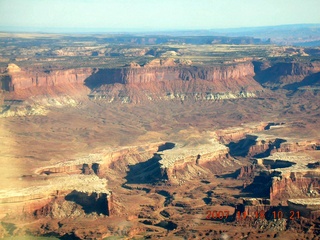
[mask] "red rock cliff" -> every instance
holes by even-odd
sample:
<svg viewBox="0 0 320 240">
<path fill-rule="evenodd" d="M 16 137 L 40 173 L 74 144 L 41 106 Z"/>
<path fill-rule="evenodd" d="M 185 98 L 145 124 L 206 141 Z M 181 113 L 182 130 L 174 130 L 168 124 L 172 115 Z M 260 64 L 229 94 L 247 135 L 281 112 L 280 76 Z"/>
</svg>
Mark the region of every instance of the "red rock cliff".
<svg viewBox="0 0 320 240">
<path fill-rule="evenodd" d="M 33 71 L 21 70 L 18 66 L 10 64 L 7 69 L 7 73 L 10 80 L 6 86 L 10 89 L 4 89 L 6 90 L 13 91 L 35 87 L 42 87 L 62 85 L 66 84 L 75 83 L 83 84 L 86 78 L 87 78 L 92 74 L 93 70 L 89 68 L 74 69 L 47 71 L 39 72 L 41 71 Z"/>
<path fill-rule="evenodd" d="M 307 76 L 311 77 L 315 74 L 320 72 L 320 62 L 311 62 L 307 63 L 295 62 L 282 62 L 276 63 L 270 66 L 262 67 L 261 66 L 267 63 L 255 62 L 254 63 L 256 71 L 256 75 L 255 79 L 261 83 L 265 86 L 270 87 L 282 87 L 294 83 L 303 81 Z"/>
<path fill-rule="evenodd" d="M 249 63 L 241 63 L 233 65 L 207 66 L 170 66 L 148 65 L 144 67 L 129 67 L 114 69 L 100 69 L 91 79 L 87 79 L 89 84 L 97 85 L 113 83 L 134 84 L 156 82 L 164 81 L 181 80 L 187 81 L 194 80 L 206 80 L 212 82 L 227 81 L 231 79 L 235 80 L 241 78 L 249 78 L 254 76 L 254 71 L 252 63 L 248 62 Z"/>
<path fill-rule="evenodd" d="M 255 96 L 254 93 L 263 89 L 260 84 L 253 79 L 254 73 L 252 63 L 240 63 L 232 65 L 208 66 L 159 66 L 155 64 L 142 67 L 134 67 L 118 69 L 101 69 L 86 80 L 86 85 L 93 89 L 91 97 L 95 99 L 104 99 L 110 102 L 114 101 L 131 102 L 139 102 L 145 100 L 178 99 L 183 100 L 190 98 L 197 100 L 212 100 Z"/>
<path fill-rule="evenodd" d="M 154 67 L 132 68 L 127 68 L 123 73 L 125 83 L 132 83 L 130 84 L 140 83 L 160 81 L 173 80 L 205 80 L 213 82 L 226 81 L 230 79 L 236 79 L 254 76 L 253 65 L 250 63 L 244 63 L 242 64 L 226 66 L 210 66 L 198 67 L 194 66 L 176 67 Z"/>
<path fill-rule="evenodd" d="M 35 69 L 31 70 L 23 69 L 14 64 L 10 64 L 6 70 L 5 76 L 1 80 L 1 89 L 12 92 L 19 96 L 30 96 L 47 94 L 46 91 L 53 92 L 57 90 L 63 93 L 75 88 L 74 86 L 84 86 L 89 92 L 89 89 L 93 90 L 92 95 L 99 98 L 121 99 L 126 98 L 137 98 L 141 100 L 145 98 L 150 100 L 156 98 L 184 98 L 183 94 L 191 94 L 193 97 L 201 99 L 212 99 L 246 97 L 253 92 L 262 90 L 262 87 L 253 79 L 254 73 L 253 63 L 249 62 L 230 65 L 208 66 L 177 66 L 171 60 L 161 61 L 155 60 L 143 67 L 136 65 L 128 67 L 109 69 L 100 69 L 84 68 L 61 70 L 44 70 L 40 71 Z M 229 95 L 223 96 L 215 96 L 214 93 L 226 93 Z M 239 95 L 231 95 L 235 93 Z"/>
<path fill-rule="evenodd" d="M 320 180 L 317 178 L 310 178 L 299 176 L 303 174 L 296 173 L 292 173 L 289 178 L 284 177 L 281 179 L 273 179 L 272 185 L 270 189 L 270 200 L 274 206 L 279 203 L 286 204 L 287 199 L 296 198 L 303 198 L 312 197 L 312 191 L 311 189 L 315 188 L 319 189 Z"/>
</svg>

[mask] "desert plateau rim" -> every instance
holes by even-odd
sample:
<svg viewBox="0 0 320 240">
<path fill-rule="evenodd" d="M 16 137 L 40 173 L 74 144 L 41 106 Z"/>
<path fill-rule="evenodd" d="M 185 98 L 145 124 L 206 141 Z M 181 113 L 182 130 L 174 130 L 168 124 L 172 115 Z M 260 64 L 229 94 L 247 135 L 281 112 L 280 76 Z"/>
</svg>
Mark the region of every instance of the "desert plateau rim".
<svg viewBox="0 0 320 240">
<path fill-rule="evenodd" d="M 320 46 L 303 46 L 309 41 L 303 40 L 300 45 L 288 46 L 268 38 L 229 36 L 175 36 L 161 35 L 143 36 L 136 34 L 92 34 L 84 35 L 60 34 L 4 33 L 0 34 L 0 214 L 0 238 L 21 237 L 53 237 L 63 239 L 289 239 L 319 239 L 320 229 Z"/>
</svg>

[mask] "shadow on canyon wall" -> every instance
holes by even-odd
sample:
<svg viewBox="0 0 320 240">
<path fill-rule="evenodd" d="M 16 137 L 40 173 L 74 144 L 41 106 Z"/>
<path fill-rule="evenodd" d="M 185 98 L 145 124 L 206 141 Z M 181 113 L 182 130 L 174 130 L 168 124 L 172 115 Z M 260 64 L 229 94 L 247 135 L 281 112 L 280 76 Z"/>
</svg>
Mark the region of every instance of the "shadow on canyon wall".
<svg viewBox="0 0 320 240">
<path fill-rule="evenodd" d="M 256 144 L 256 140 L 257 138 L 256 136 L 252 136 L 248 135 L 244 138 L 237 142 L 231 142 L 226 146 L 230 148 L 230 152 L 229 152 L 232 157 L 240 156 L 241 157 L 246 157 L 249 153 L 250 147 Z"/>
<path fill-rule="evenodd" d="M 296 90 L 301 87 L 305 87 L 310 86 L 308 87 L 316 86 L 320 87 L 320 71 L 319 73 L 315 73 L 308 76 L 303 79 L 302 81 L 286 85 L 285 87 L 284 85 L 284 89 L 291 90 Z"/>
<path fill-rule="evenodd" d="M 160 152 L 167 150 L 169 150 L 175 147 L 175 144 L 170 142 L 166 142 L 166 143 L 158 147 L 158 153 L 154 153 L 153 157 L 144 162 L 138 163 L 134 165 L 129 166 L 129 171 L 127 172 L 127 176 L 124 178 L 127 180 L 126 184 L 141 184 L 154 183 L 163 180 L 168 180 L 168 177 L 166 172 L 165 169 L 161 168 L 159 161 L 162 159 L 161 156 Z"/>
<path fill-rule="evenodd" d="M 86 193 L 73 190 L 72 192 L 68 194 L 65 198 L 65 200 L 70 201 L 72 201 L 81 206 L 86 214 L 89 214 L 95 212 L 99 214 L 109 215 L 108 202 L 107 195 L 106 193 L 102 193 L 98 194 L 99 193 L 91 193 L 93 194 L 89 195 Z"/>
<path fill-rule="evenodd" d="M 281 144 L 285 142 L 286 142 L 288 141 L 283 139 L 277 138 L 274 142 L 270 143 L 269 144 L 268 149 L 264 152 L 254 155 L 255 158 L 262 158 L 269 157 L 271 153 L 272 150 L 275 149 L 279 149 Z"/>
<path fill-rule="evenodd" d="M 124 83 L 124 82 L 122 78 L 124 69 L 116 68 L 114 69 L 94 69 L 94 73 L 87 78 L 84 82 L 85 86 L 86 86 L 92 90 L 96 88 L 98 88 L 102 86 L 102 85 L 120 83 Z"/>
</svg>

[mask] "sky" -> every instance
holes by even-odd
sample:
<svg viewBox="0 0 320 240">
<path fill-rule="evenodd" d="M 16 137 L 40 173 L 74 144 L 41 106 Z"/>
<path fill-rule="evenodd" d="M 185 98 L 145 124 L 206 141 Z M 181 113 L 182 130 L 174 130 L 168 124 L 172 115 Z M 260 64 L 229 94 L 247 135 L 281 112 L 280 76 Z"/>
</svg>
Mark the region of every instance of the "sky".
<svg viewBox="0 0 320 240">
<path fill-rule="evenodd" d="M 230 28 L 246 27 L 269 26 L 288 24 L 313 23 L 320 23 L 320 0 L 0 0 L 0 30 L 7 29 L 20 30 L 64 30 L 69 29 L 73 31 L 87 31 L 101 29 L 113 31 L 128 31 L 145 30 L 149 31 L 174 30 L 180 29 L 184 30 Z"/>
</svg>

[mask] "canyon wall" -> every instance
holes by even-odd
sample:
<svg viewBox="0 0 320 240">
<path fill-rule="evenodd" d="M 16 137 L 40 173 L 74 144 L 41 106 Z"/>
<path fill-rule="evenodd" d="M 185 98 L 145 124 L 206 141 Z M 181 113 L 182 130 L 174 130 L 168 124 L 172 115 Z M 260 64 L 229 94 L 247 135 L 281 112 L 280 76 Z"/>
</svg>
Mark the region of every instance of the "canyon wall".
<svg viewBox="0 0 320 240">
<path fill-rule="evenodd" d="M 273 64 L 271 63 L 257 62 L 253 62 L 255 69 L 256 74 L 255 79 L 259 82 L 264 86 L 273 88 L 280 87 L 284 87 L 290 85 L 294 83 L 303 82 L 301 81 L 306 81 L 306 83 L 314 83 L 313 78 L 316 78 L 318 76 L 314 74 L 320 73 L 320 62 L 314 61 L 316 62 L 308 62 L 304 63 L 300 62 L 278 62 Z"/>
<path fill-rule="evenodd" d="M 83 68 L 55 70 L 23 69 L 14 64 L 9 64 L 7 68 L 1 77 L 1 89 L 7 92 L 6 99 L 25 99 L 31 96 L 42 95 L 54 96 L 56 94 L 83 92 L 85 96 L 91 92 L 90 97 L 94 99 L 106 99 L 110 102 L 118 99 L 124 102 L 135 102 L 145 99 L 149 100 L 158 99 L 172 99 L 176 98 L 183 99 L 189 96 L 196 99 L 212 100 L 255 96 L 254 92 L 262 91 L 262 87 L 253 79 L 254 73 L 253 65 L 251 62 L 232 64 L 233 65 L 200 66 L 176 65 L 172 60 L 162 60 L 156 59 L 142 67 L 137 64 L 127 67 L 108 69 Z"/>
<path fill-rule="evenodd" d="M 156 64 L 150 64 L 143 67 L 136 67 L 117 69 L 101 69 L 86 80 L 86 85 L 93 89 L 89 97 L 96 100 L 103 100 L 108 102 L 119 101 L 123 103 L 131 102 L 135 103 L 148 100 L 169 100 L 173 99 L 184 100 L 188 99 L 199 100 L 216 100 L 255 97 L 257 93 L 262 92 L 263 88 L 253 78 L 254 74 L 252 62 L 231 65 L 209 66 L 160 66 Z"/>
<path fill-rule="evenodd" d="M 283 176 L 282 178 L 273 178 L 272 185 L 270 189 L 270 201 L 273 205 L 277 205 L 278 203 L 285 204 L 288 199 L 300 198 L 313 197 L 318 197 L 317 189 L 319 189 L 320 183 L 319 178 L 313 178 L 305 177 L 304 174 L 295 173 L 291 173 L 290 177 Z"/>
<path fill-rule="evenodd" d="M 203 178 L 203 176 L 214 174 L 218 174 L 222 171 L 226 169 L 235 169 L 239 167 L 239 164 L 237 163 L 229 156 L 227 147 L 223 149 L 212 150 L 212 152 L 202 153 L 199 150 L 199 154 L 195 154 L 189 153 L 188 155 L 182 154 L 185 157 L 176 156 L 168 154 L 169 156 L 163 155 L 160 161 L 163 174 L 162 175 L 167 177 L 168 181 L 172 184 L 182 184 L 190 180 L 190 179 L 199 178 L 200 174 Z"/>
<path fill-rule="evenodd" d="M 319 211 L 320 203 L 319 198 L 315 199 L 294 199 L 288 200 L 288 204 L 289 208 L 295 211 L 299 212 L 299 215 L 305 217 L 305 218 L 309 218 L 315 220 L 319 218 L 320 216 L 320 209 Z"/>
<path fill-rule="evenodd" d="M 208 66 L 198 67 L 194 66 L 176 67 L 160 67 L 152 68 L 148 67 L 136 68 L 127 68 L 124 74 L 127 83 L 142 83 L 154 81 L 177 80 L 179 79 L 187 81 L 192 80 L 206 80 L 212 82 L 226 81 L 230 79 L 237 79 L 249 77 L 253 77 L 254 75 L 253 67 L 251 63 L 245 63 L 241 64 L 226 66 Z"/>
<path fill-rule="evenodd" d="M 316 150 L 319 146 L 319 142 L 317 141 L 308 141 L 292 142 L 288 142 L 284 139 L 277 138 L 273 139 L 265 140 L 263 139 L 256 141 L 255 145 L 251 146 L 250 146 L 248 154 L 250 156 L 254 156 L 260 158 L 267 157 L 277 152 L 301 152 L 305 151 Z"/>
<path fill-rule="evenodd" d="M 8 214 L 14 216 L 50 216 L 54 218 L 59 218 L 62 217 L 54 213 L 60 208 L 60 212 L 64 214 L 64 211 L 69 209 L 62 209 L 66 206 L 69 208 L 78 209 L 82 215 L 89 212 L 87 211 L 101 213 L 105 215 L 110 215 L 113 210 L 113 196 L 111 191 L 107 193 L 103 192 L 82 192 L 74 190 L 53 190 L 50 192 L 45 192 L 42 194 L 33 194 L 21 196 L 16 196 L 1 198 L 0 201 L 0 219 L 4 217 Z"/>
<path fill-rule="evenodd" d="M 236 127 L 231 127 L 226 129 L 220 130 L 219 129 L 216 133 L 218 136 L 219 142 L 226 144 L 232 142 L 236 142 L 244 138 L 246 138 L 246 135 L 251 133 L 263 131 L 268 124 L 269 123 L 263 122 L 257 124 L 255 123 L 250 123 L 250 124 L 246 126 Z"/>
<path fill-rule="evenodd" d="M 223 81 L 227 89 L 236 85 L 241 85 L 251 82 L 252 78 L 254 75 L 254 69 L 252 63 L 248 62 L 246 63 L 242 63 L 231 65 L 207 66 L 153 66 L 147 65 L 143 67 L 129 67 L 113 69 L 100 69 L 86 80 L 86 84 L 91 87 L 98 87 L 104 84 L 112 84 L 116 83 L 127 84 L 136 84 L 156 82 L 179 80 L 187 81 L 196 80 L 206 80 L 214 83 L 217 85 L 222 84 Z M 238 79 L 243 79 L 243 81 L 237 82 Z M 260 86 L 257 83 L 252 86 Z M 244 81 L 245 78 L 248 81 Z"/>
<path fill-rule="evenodd" d="M 47 87 L 68 84 L 83 84 L 86 78 L 88 78 L 92 74 L 93 70 L 90 68 L 81 68 L 77 69 L 57 70 L 51 71 L 45 70 L 41 71 L 37 70 L 26 70 L 20 69 L 17 65 L 13 64 L 9 64 L 7 71 L 7 76 L 4 77 L 2 81 L 3 82 L 2 86 L 3 90 L 9 91 L 13 91 L 30 88 L 37 87 Z"/>
</svg>

